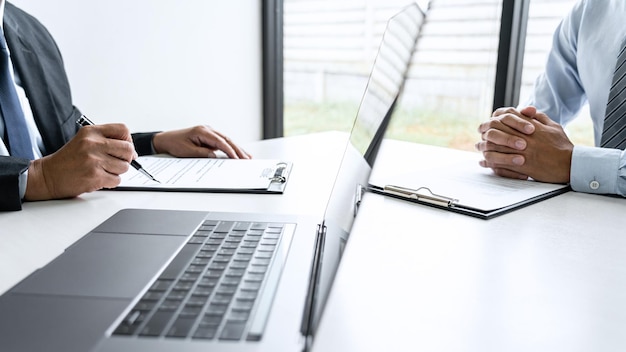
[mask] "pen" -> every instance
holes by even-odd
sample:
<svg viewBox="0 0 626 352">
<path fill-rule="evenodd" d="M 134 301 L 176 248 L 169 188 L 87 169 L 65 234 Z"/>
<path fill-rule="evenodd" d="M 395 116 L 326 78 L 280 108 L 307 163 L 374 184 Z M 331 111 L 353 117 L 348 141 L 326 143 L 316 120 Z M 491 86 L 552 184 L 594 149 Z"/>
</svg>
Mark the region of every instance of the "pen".
<svg viewBox="0 0 626 352">
<path fill-rule="evenodd" d="M 161 182 L 157 180 L 140 165 L 136 160 L 132 160 L 130 163 L 135 169 L 147 177 L 151 179 L 156 182 L 160 183 Z M 80 126 L 88 126 L 93 125 L 95 124 L 84 115 L 80 115 L 82 116 L 75 122 Z"/>
</svg>

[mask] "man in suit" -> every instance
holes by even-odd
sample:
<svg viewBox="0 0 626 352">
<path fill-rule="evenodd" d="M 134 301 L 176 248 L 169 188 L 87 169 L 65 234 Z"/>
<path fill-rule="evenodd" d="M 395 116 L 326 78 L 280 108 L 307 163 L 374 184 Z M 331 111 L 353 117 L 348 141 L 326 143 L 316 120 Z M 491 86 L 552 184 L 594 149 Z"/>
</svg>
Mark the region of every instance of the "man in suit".
<svg viewBox="0 0 626 352">
<path fill-rule="evenodd" d="M 80 129 L 76 122 L 82 114 L 73 104 L 61 54 L 51 35 L 38 20 L 4 0 L 0 0 L 0 13 L 3 17 L 2 27 L 10 55 L 14 75 L 12 79 L 18 91 L 33 147 L 34 160 L 11 156 L 6 136 L 6 116 L 0 122 L 0 175 L 0 211 L 21 209 L 22 201 L 29 201 L 75 197 L 83 193 L 117 186 L 120 181 L 119 175 L 127 171 L 131 160 L 141 154 L 166 153 L 179 157 L 214 157 L 217 150 L 222 150 L 229 158 L 251 158 L 248 154 L 225 136 L 207 126 L 200 126 L 174 131 L 131 134 L 123 124 L 111 124 L 85 127 Z"/>
</svg>

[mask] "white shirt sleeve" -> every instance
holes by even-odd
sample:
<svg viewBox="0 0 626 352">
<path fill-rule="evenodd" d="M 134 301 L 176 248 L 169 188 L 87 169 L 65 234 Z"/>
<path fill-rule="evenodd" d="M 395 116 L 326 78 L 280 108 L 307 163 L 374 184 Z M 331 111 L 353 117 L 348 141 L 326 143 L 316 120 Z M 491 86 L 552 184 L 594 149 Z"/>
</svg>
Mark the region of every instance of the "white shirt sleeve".
<svg viewBox="0 0 626 352">
<path fill-rule="evenodd" d="M 616 149 L 581 146 L 575 146 L 573 152 L 572 157 L 570 177 L 570 185 L 574 191 L 589 193 L 626 195 L 626 152 Z"/>
</svg>

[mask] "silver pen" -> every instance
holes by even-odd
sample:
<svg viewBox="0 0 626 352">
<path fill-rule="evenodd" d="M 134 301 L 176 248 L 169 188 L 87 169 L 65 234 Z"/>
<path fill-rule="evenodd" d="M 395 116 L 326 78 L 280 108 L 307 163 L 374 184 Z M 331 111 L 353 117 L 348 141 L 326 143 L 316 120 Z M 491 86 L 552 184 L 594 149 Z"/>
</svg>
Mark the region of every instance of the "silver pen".
<svg viewBox="0 0 626 352">
<path fill-rule="evenodd" d="M 157 180 L 140 165 L 136 160 L 132 160 L 130 163 L 131 167 L 132 166 L 138 171 L 147 177 L 151 179 L 156 182 L 160 183 L 161 182 Z M 80 126 L 88 126 L 93 125 L 95 124 L 84 115 L 81 115 L 79 119 L 75 122 Z"/>
</svg>

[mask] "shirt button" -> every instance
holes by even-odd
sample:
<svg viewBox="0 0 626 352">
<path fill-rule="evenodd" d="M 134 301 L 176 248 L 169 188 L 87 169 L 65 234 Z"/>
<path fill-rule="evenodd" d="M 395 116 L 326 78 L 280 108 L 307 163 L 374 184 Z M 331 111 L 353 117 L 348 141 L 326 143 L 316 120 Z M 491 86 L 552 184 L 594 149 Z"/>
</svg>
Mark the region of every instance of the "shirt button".
<svg viewBox="0 0 626 352">
<path fill-rule="evenodd" d="M 598 181 L 594 180 L 595 181 L 591 181 L 589 185 L 592 190 L 596 190 L 600 187 L 600 183 Z"/>
</svg>

